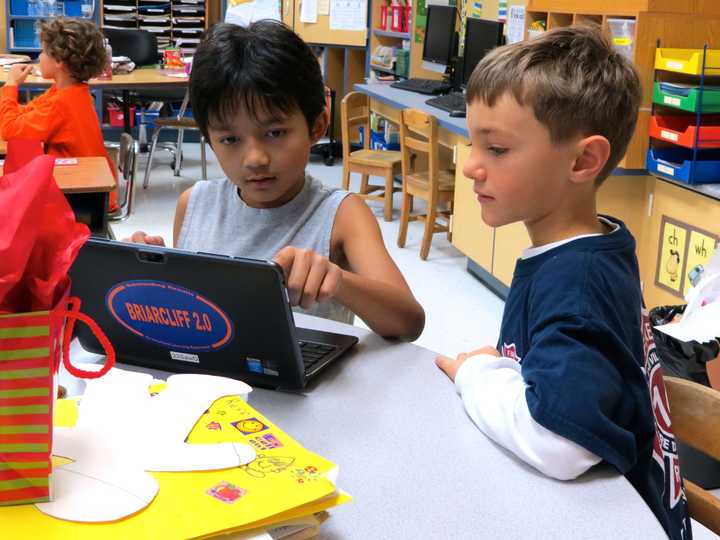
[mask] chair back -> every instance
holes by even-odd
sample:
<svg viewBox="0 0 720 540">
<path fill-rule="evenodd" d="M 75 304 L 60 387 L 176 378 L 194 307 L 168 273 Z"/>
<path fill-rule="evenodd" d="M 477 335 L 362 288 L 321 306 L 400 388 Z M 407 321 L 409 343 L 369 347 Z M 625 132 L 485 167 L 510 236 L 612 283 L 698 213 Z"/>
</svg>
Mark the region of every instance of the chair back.
<svg viewBox="0 0 720 540">
<path fill-rule="evenodd" d="M 369 103 L 367 95 L 359 92 L 349 92 L 343 99 L 341 103 L 341 125 L 343 156 L 343 160 L 346 164 L 351 152 L 351 146 L 352 140 L 359 138 L 359 128 L 363 127 L 363 149 L 369 149 L 371 136 L 370 127 L 370 120 Z"/>
<path fill-rule="evenodd" d="M 669 400 L 673 431 L 678 438 L 688 445 L 703 452 L 714 459 L 720 459 L 720 392 L 691 381 L 674 377 L 664 377 Z M 685 479 L 685 485 L 690 514 L 693 518 L 720 536 L 720 500 L 704 489 Z"/>
<path fill-rule="evenodd" d="M 160 58 L 158 48 L 157 38 L 153 33 L 145 30 L 102 28 L 103 33 L 110 43 L 114 56 L 128 56 L 137 66 L 152 65 L 157 64 Z"/>
<path fill-rule="evenodd" d="M 424 172 L 415 170 L 417 163 L 427 163 L 427 171 L 432 190 L 437 192 L 439 181 L 439 156 L 437 119 L 432 115 L 417 109 L 404 109 L 401 114 L 400 138 L 403 179 L 413 173 Z M 417 159 L 418 154 L 425 154 L 427 160 Z"/>
</svg>

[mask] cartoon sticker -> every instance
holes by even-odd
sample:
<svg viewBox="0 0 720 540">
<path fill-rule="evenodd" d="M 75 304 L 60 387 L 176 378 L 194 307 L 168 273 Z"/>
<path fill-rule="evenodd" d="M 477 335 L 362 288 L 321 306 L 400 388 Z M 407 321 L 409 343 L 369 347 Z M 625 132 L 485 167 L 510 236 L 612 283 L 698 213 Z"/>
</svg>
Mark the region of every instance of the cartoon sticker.
<svg viewBox="0 0 720 540">
<path fill-rule="evenodd" d="M 272 433 L 268 433 L 263 435 L 255 437 L 249 440 L 249 443 L 256 448 L 260 450 L 269 450 L 283 447 L 283 445 Z"/>
<path fill-rule="evenodd" d="M 215 486 L 209 489 L 206 493 L 211 496 L 227 504 L 233 504 L 248 492 L 244 489 L 228 482 L 222 481 Z"/>
<path fill-rule="evenodd" d="M 268 426 L 264 424 L 258 419 L 253 417 L 254 418 L 249 418 L 235 422 L 230 423 L 244 435 L 248 435 L 261 432 L 262 431 L 268 429 Z"/>
<path fill-rule="evenodd" d="M 286 456 L 267 456 L 259 453 L 254 461 L 241 467 L 247 474 L 256 478 L 263 478 L 269 474 L 278 474 L 288 469 L 295 461 L 294 457 Z"/>
<path fill-rule="evenodd" d="M 146 280 L 132 280 L 116 284 L 106 295 L 105 303 L 113 318 L 132 333 L 147 341 L 175 350 L 186 352 L 206 352 L 218 350 L 231 342 L 234 335 L 234 327 L 229 317 L 221 308 L 198 293 L 169 282 Z"/>
<path fill-rule="evenodd" d="M 221 431 L 223 426 L 219 423 L 215 421 L 211 421 L 211 422 L 206 425 L 208 426 L 206 426 L 208 430 L 212 430 Z"/>
<path fill-rule="evenodd" d="M 295 479 L 297 483 L 302 484 L 309 482 L 318 480 L 321 476 L 318 470 L 315 466 L 310 465 L 303 468 L 296 468 L 291 471 L 291 474 Z"/>
</svg>

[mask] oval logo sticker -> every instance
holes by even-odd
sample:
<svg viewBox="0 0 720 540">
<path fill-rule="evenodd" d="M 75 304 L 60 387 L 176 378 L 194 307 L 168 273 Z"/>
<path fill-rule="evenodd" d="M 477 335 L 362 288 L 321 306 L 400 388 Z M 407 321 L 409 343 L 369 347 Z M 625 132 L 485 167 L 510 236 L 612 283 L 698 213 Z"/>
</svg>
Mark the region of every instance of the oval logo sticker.
<svg viewBox="0 0 720 540">
<path fill-rule="evenodd" d="M 196 292 L 184 288 L 168 282 L 133 280 L 117 284 L 106 294 L 106 304 L 113 317 L 128 330 L 146 340 L 171 349 L 192 352 L 205 352 L 219 350 L 230 342 L 234 334 L 234 329 L 230 318 L 216 305 Z"/>
</svg>

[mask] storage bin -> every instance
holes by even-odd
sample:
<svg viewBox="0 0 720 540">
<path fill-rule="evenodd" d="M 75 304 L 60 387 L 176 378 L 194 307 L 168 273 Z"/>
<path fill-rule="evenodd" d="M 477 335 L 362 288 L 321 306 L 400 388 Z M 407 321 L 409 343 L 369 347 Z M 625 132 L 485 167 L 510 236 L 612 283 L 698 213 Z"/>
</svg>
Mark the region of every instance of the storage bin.
<svg viewBox="0 0 720 540">
<path fill-rule="evenodd" d="M 649 148 L 647 155 L 647 167 L 648 171 L 690 184 L 720 183 L 720 150 L 710 150 L 698 151 L 697 160 L 691 170 L 691 164 L 694 151 L 679 147 L 672 148 Z"/>
<path fill-rule="evenodd" d="M 110 126 L 117 127 L 124 127 L 124 111 L 122 108 L 115 106 L 108 106 L 107 110 L 108 112 L 108 119 Z M 129 126 L 132 128 L 135 124 L 135 107 L 131 106 L 129 109 Z"/>
<path fill-rule="evenodd" d="M 11 0 L 10 5 L 10 15 L 19 16 L 25 16 L 29 15 L 28 11 L 28 7 L 27 0 Z"/>
<path fill-rule="evenodd" d="M 703 49 L 680 49 L 656 48 L 655 64 L 655 68 L 661 70 L 694 75 L 700 75 L 703 67 Z M 720 75 L 720 50 L 708 49 L 705 65 L 705 75 Z"/>
<path fill-rule="evenodd" d="M 376 131 L 371 129 L 370 148 L 372 150 L 384 150 L 399 151 L 400 147 L 399 140 L 386 141 L 383 131 Z M 360 136 L 359 145 L 364 146 L 364 128 L 360 126 L 359 131 Z"/>
<path fill-rule="evenodd" d="M 657 82 L 654 84 L 653 99 L 654 103 L 683 110 L 690 112 L 697 112 L 700 98 L 700 92 L 699 88 L 695 87 L 690 88 L 669 83 L 663 83 Z M 702 113 L 709 113 L 720 112 L 720 87 L 706 87 L 702 91 Z"/>
<path fill-rule="evenodd" d="M 636 19 L 621 19 L 609 18 L 607 21 L 610 31 L 615 49 L 628 59 L 633 60 L 635 47 L 635 33 Z"/>
<path fill-rule="evenodd" d="M 144 123 L 149 130 L 154 130 L 155 126 L 155 121 L 159 116 L 160 110 L 144 110 Z M 142 123 L 141 120 L 142 111 L 136 111 L 136 123 L 138 126 Z"/>
<path fill-rule="evenodd" d="M 697 130 L 695 116 L 681 115 L 656 115 L 650 118 L 649 135 L 654 138 L 670 142 L 688 148 L 694 148 Z M 707 115 L 702 117 L 697 143 L 697 147 L 702 149 L 715 148 L 720 148 L 720 115 Z"/>
</svg>

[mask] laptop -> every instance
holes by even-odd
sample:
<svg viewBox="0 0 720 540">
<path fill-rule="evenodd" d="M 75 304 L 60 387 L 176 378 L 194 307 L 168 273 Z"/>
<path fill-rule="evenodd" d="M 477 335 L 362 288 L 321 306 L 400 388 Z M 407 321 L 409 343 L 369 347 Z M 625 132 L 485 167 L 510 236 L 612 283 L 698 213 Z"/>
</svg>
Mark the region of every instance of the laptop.
<svg viewBox="0 0 720 540">
<path fill-rule="evenodd" d="M 223 256 L 92 238 L 82 248 L 71 270 L 72 294 L 82 300 L 81 310 L 96 321 L 114 345 L 119 362 L 174 372 L 208 373 L 240 379 L 252 385 L 276 389 L 299 390 L 325 368 L 357 343 L 358 337 L 295 327 L 282 267 L 271 261 Z M 84 349 L 102 354 L 100 344 L 85 325 L 76 324 L 76 335 Z"/>
</svg>

